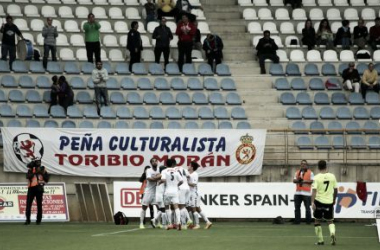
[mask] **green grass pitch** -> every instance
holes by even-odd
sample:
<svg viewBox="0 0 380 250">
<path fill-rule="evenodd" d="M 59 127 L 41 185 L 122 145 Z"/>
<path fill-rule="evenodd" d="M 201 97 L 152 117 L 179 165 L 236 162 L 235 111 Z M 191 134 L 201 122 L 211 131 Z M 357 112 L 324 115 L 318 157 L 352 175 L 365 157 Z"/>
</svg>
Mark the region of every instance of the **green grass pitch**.
<svg viewBox="0 0 380 250">
<path fill-rule="evenodd" d="M 132 223 L 127 226 L 119 226 L 103 223 L 44 223 L 38 226 L 33 223 L 27 227 L 19 223 L 6 223 L 0 224 L 0 250 L 26 250 L 30 249 L 43 250 L 124 250 L 131 249 L 135 250 L 146 249 L 159 250 L 163 249 L 168 250 L 174 249 L 183 250 L 191 249 L 196 250 L 281 250 L 333 249 L 356 250 L 371 250 L 380 249 L 380 244 L 378 239 L 376 227 L 370 227 L 360 223 L 337 223 L 337 246 L 331 246 L 328 234 L 328 228 L 326 224 L 323 225 L 323 233 L 325 237 L 325 246 L 315 246 L 316 239 L 313 225 L 273 225 L 267 222 L 216 222 L 210 230 L 188 230 L 184 231 L 155 229 L 149 228 L 140 231 L 137 223 Z"/>
</svg>

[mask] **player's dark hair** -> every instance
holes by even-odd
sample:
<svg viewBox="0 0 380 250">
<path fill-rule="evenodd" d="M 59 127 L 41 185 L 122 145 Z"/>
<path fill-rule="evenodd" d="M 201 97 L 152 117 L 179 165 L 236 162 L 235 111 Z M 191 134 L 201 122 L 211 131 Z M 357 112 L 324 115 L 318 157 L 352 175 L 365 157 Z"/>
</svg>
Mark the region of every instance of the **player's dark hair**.
<svg viewBox="0 0 380 250">
<path fill-rule="evenodd" d="M 162 165 L 162 166 L 159 167 L 159 172 L 161 173 L 165 168 L 166 170 L 166 167 Z"/>
<path fill-rule="evenodd" d="M 167 159 L 165 165 L 170 168 L 171 167 L 173 166 L 173 160 L 171 159 Z"/>
<path fill-rule="evenodd" d="M 324 170 L 327 168 L 327 164 L 326 161 L 322 160 L 321 159 L 318 163 L 318 169 L 320 170 Z"/>
<path fill-rule="evenodd" d="M 150 159 L 150 163 L 152 163 L 152 162 L 155 158 L 156 160 L 158 159 L 154 157 Z"/>
<path fill-rule="evenodd" d="M 93 13 L 89 13 L 88 16 L 88 18 L 92 17 L 90 16 L 95 17 Z"/>
<path fill-rule="evenodd" d="M 199 164 L 197 162 L 193 161 L 189 164 L 191 164 L 191 166 L 195 172 L 199 167 Z"/>
<path fill-rule="evenodd" d="M 131 24 L 131 27 L 133 30 L 138 23 L 137 21 L 133 21 Z"/>
</svg>

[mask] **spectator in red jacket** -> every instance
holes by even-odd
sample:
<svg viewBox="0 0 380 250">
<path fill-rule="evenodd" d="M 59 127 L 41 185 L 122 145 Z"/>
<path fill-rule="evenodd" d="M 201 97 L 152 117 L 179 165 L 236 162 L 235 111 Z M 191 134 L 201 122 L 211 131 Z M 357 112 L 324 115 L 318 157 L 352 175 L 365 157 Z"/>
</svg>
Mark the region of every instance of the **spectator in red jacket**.
<svg viewBox="0 0 380 250">
<path fill-rule="evenodd" d="M 377 45 L 380 45 L 380 19 L 378 16 L 375 20 L 375 25 L 370 28 L 370 39 L 369 41 L 373 50 L 377 50 Z"/>
<path fill-rule="evenodd" d="M 176 33 L 178 36 L 179 41 L 178 42 L 178 49 L 179 53 L 178 60 L 178 64 L 181 71 L 182 71 L 182 67 L 184 63 L 184 57 L 186 57 L 186 63 L 192 63 L 192 59 L 191 57 L 193 45 L 193 39 L 196 32 L 196 28 L 194 24 L 190 23 L 187 16 L 183 14 L 182 19 L 177 26 Z"/>
</svg>

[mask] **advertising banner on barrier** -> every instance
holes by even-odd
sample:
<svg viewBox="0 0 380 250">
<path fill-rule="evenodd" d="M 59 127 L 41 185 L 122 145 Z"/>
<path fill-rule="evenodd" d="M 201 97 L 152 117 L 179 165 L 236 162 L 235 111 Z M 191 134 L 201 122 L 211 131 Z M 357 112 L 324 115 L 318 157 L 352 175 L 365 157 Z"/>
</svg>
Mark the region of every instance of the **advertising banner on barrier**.
<svg viewBox="0 0 380 250">
<path fill-rule="evenodd" d="M 0 222 L 19 221 L 25 221 L 25 216 L 27 192 L 28 189 L 26 183 L 0 183 Z M 54 221 L 54 222 L 65 221 L 69 221 L 69 213 L 67 201 L 65 183 L 50 183 L 44 186 L 43 205 L 43 222 Z M 33 222 L 36 218 L 37 209 L 36 200 L 33 201 L 31 219 Z"/>
<path fill-rule="evenodd" d="M 202 167 L 199 171 L 200 176 L 206 177 L 213 176 L 234 176 L 257 175 L 261 174 L 266 135 L 266 130 L 160 130 L 84 129 L 22 128 L 1 128 L 3 140 L 4 162 L 4 171 L 11 172 L 26 172 L 26 164 L 35 158 L 42 158 L 42 162 L 51 174 L 100 177 L 139 177 L 152 157 L 156 157 L 161 165 L 169 158 L 174 158 L 179 166 L 188 166 L 191 161 L 197 161 Z"/>
<path fill-rule="evenodd" d="M 294 218 L 294 203 L 293 199 L 295 190 L 295 185 L 291 183 L 199 183 L 199 189 L 201 194 L 202 208 L 210 218 L 273 218 L 280 216 L 287 218 Z M 335 218 L 375 218 L 375 209 L 380 205 L 380 183 L 367 183 L 367 201 L 363 202 L 359 199 L 356 193 L 356 183 L 338 183 L 338 194 L 335 208 Z M 139 195 L 139 189 L 141 184 L 137 182 L 114 182 L 114 211 L 123 211 L 127 216 L 134 217 L 139 217 L 141 208 L 141 201 Z M 304 207 L 301 206 L 302 216 L 304 216 Z"/>
</svg>

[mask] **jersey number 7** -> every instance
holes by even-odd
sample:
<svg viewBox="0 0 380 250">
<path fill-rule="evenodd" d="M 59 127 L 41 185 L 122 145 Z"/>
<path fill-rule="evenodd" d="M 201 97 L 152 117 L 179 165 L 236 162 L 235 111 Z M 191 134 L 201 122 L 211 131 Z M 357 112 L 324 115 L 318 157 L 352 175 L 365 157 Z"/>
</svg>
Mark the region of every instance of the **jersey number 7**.
<svg viewBox="0 0 380 250">
<path fill-rule="evenodd" d="M 329 186 L 329 181 L 324 181 L 323 183 L 326 185 L 325 191 L 326 193 Z"/>
</svg>

